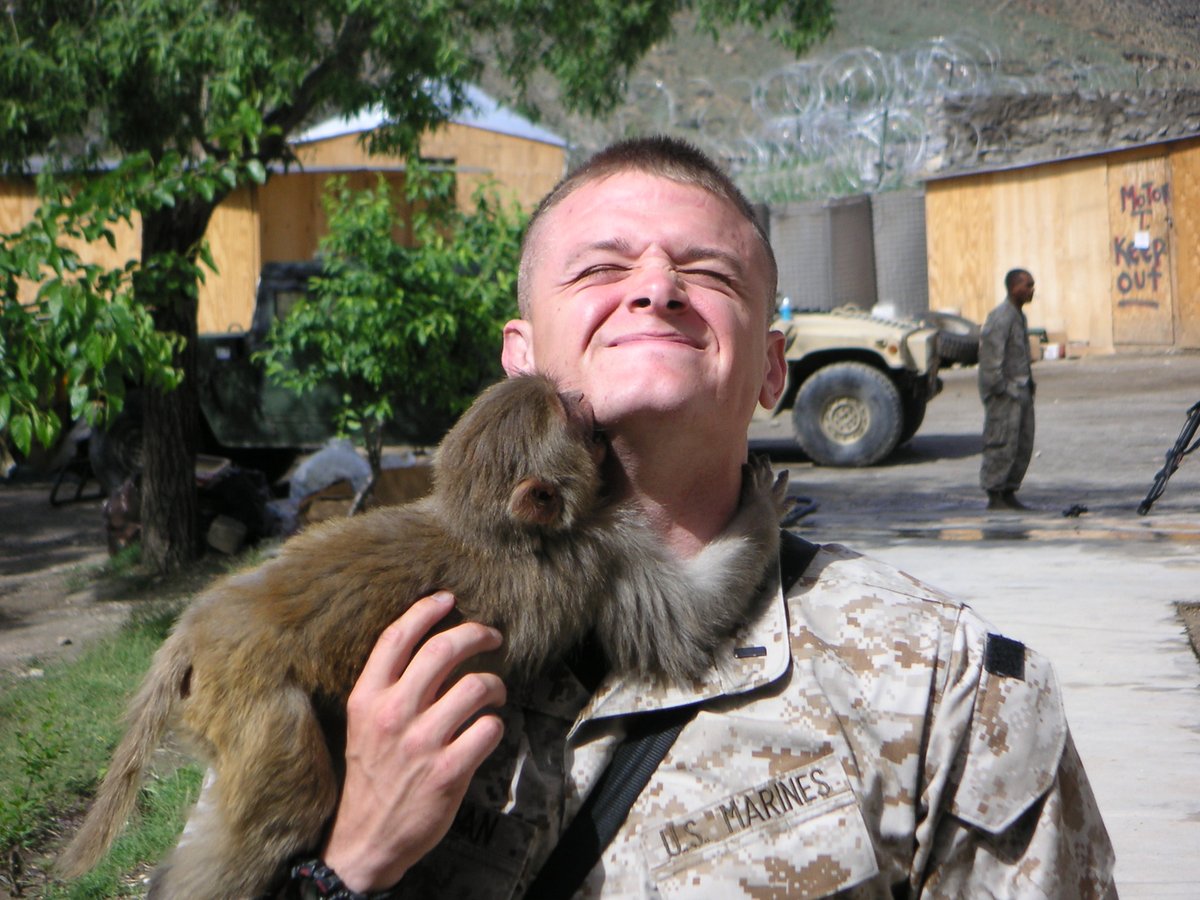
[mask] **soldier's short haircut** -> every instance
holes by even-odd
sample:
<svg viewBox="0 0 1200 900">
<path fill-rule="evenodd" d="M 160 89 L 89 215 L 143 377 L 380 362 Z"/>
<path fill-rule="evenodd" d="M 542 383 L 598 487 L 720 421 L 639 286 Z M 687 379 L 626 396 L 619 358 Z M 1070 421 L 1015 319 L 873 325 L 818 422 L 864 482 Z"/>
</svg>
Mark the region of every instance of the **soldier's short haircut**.
<svg viewBox="0 0 1200 900">
<path fill-rule="evenodd" d="M 769 292 L 765 299 L 769 315 L 773 313 L 777 288 L 778 268 L 766 230 L 748 199 L 717 163 L 689 142 L 666 136 L 654 136 L 629 139 L 615 143 L 595 154 L 561 180 L 541 201 L 530 218 L 522 241 L 518 285 L 518 297 L 522 316 L 528 318 L 530 313 L 530 283 L 534 248 L 541 221 L 547 213 L 580 188 L 613 175 L 629 172 L 638 172 L 702 189 L 730 203 L 755 228 L 769 264 L 768 280 Z"/>
<path fill-rule="evenodd" d="M 1010 294 L 1018 279 L 1022 276 L 1026 276 L 1032 279 L 1032 274 L 1027 270 L 1020 268 L 1014 268 L 1006 273 L 1004 280 L 1006 290 Z"/>
</svg>

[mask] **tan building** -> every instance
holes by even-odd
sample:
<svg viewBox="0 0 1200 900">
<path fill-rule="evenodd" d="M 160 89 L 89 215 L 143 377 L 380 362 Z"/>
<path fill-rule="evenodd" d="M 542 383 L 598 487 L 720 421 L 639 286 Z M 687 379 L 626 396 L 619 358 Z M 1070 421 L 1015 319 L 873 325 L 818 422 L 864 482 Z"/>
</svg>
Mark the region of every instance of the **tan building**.
<svg viewBox="0 0 1200 900">
<path fill-rule="evenodd" d="M 298 162 L 286 171 L 273 171 L 265 185 L 241 186 L 217 207 L 206 234 L 218 271 L 208 274 L 200 292 L 198 323 L 201 334 L 249 329 L 257 277 L 263 262 L 311 259 L 326 228 L 321 199 L 327 180 L 344 175 L 353 186 L 373 186 L 379 172 L 397 188 L 404 182 L 404 163 L 397 157 L 369 154 L 361 138 L 383 123 L 380 114 L 369 111 L 353 117 L 330 119 L 291 140 Z M 421 157 L 456 170 L 459 204 L 468 204 L 476 185 L 490 177 L 503 191 L 529 210 L 556 183 L 566 168 L 565 141 L 505 108 L 478 89 L 469 90 L 472 108 L 421 139 Z M 0 234 L 17 230 L 30 220 L 38 203 L 30 179 L 0 179 Z M 83 251 L 87 260 L 115 266 L 138 257 L 140 236 L 137 226 L 119 231 L 115 248 L 99 242 Z"/>
<path fill-rule="evenodd" d="M 1010 267 L 1032 270 L 1038 287 L 1034 301 L 1026 310 L 1031 327 L 1040 327 L 1068 343 L 1068 352 L 1077 354 L 1200 348 L 1200 138 L 1193 137 L 994 171 L 935 177 L 926 183 L 925 209 L 930 310 L 957 312 L 980 323 L 1004 295 L 1003 276 Z"/>
</svg>

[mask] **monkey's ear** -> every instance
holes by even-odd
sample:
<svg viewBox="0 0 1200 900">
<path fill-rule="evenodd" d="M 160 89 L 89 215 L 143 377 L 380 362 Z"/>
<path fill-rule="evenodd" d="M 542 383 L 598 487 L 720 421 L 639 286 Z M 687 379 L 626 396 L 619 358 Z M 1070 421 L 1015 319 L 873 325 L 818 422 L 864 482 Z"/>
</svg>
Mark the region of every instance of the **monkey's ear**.
<svg viewBox="0 0 1200 900">
<path fill-rule="evenodd" d="M 562 498 L 556 486 L 548 481 L 531 477 L 521 481 L 513 491 L 509 503 L 510 511 L 518 521 L 535 526 L 546 526 L 555 522 L 561 516 L 563 504 Z"/>
</svg>

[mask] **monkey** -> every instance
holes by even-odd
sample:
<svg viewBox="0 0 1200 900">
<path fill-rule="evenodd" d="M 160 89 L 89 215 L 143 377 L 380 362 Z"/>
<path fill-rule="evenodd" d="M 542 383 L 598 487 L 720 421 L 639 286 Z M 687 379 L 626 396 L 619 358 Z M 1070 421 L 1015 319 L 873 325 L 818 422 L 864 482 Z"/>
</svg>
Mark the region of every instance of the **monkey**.
<svg viewBox="0 0 1200 900">
<path fill-rule="evenodd" d="M 672 680 L 692 679 L 713 662 L 714 645 L 746 621 L 748 606 L 778 553 L 778 520 L 786 501 L 786 473 L 773 483 L 770 464 L 758 458 L 744 467 L 739 508 L 725 531 L 694 558 L 682 560 L 663 550 L 633 504 L 609 499 L 601 472 L 608 450 L 585 397 L 561 392 L 545 375 L 525 375 L 501 381 L 484 391 L 448 432 L 435 453 L 431 494 L 420 500 L 318 525 L 286 541 L 277 556 L 254 569 L 224 577 L 188 606 L 158 652 L 129 709 L 128 727 L 79 832 L 60 858 L 59 869 L 70 878 L 91 869 L 111 844 L 131 811 L 144 770 L 170 724 L 191 741 L 214 775 L 211 808 L 194 814 L 185 837 L 151 878 L 152 898 L 254 897 L 271 888 L 288 858 L 316 848 L 339 796 L 345 702 L 380 632 L 419 598 L 443 589 L 455 594 L 462 615 L 499 629 L 505 642 L 486 664 L 505 677 L 528 679 L 592 635 L 612 669 Z"/>
</svg>

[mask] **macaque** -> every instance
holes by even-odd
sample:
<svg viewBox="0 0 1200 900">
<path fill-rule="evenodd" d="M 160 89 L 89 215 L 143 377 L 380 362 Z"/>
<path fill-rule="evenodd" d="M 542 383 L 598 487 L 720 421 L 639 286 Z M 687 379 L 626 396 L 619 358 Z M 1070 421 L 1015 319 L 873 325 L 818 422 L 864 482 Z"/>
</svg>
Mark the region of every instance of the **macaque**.
<svg viewBox="0 0 1200 900">
<path fill-rule="evenodd" d="M 493 626 L 504 635 L 504 646 L 483 663 L 508 678 L 528 679 L 592 633 L 612 668 L 682 681 L 709 667 L 716 644 L 744 622 L 757 588 L 778 553 L 778 519 L 784 503 L 785 475 L 773 484 L 768 462 L 745 466 L 739 508 L 726 531 L 694 558 L 683 560 L 662 549 L 633 506 L 606 497 L 601 472 L 606 451 L 586 399 L 560 394 L 552 380 L 534 374 L 504 381 L 486 390 L 447 435 L 436 453 L 433 492 L 423 500 L 317 526 L 286 542 L 278 556 L 255 569 L 223 578 L 188 607 L 158 653 L 129 713 L 130 724 L 85 821 L 60 863 L 65 874 L 76 875 L 93 866 L 117 835 L 133 806 L 144 768 L 171 723 L 192 741 L 215 775 L 210 807 L 194 815 L 186 838 L 154 875 L 151 896 L 189 900 L 256 896 L 269 889 L 290 856 L 316 848 L 339 795 L 345 702 L 380 632 L 418 599 L 441 589 L 454 593 L 463 616 Z"/>
</svg>

